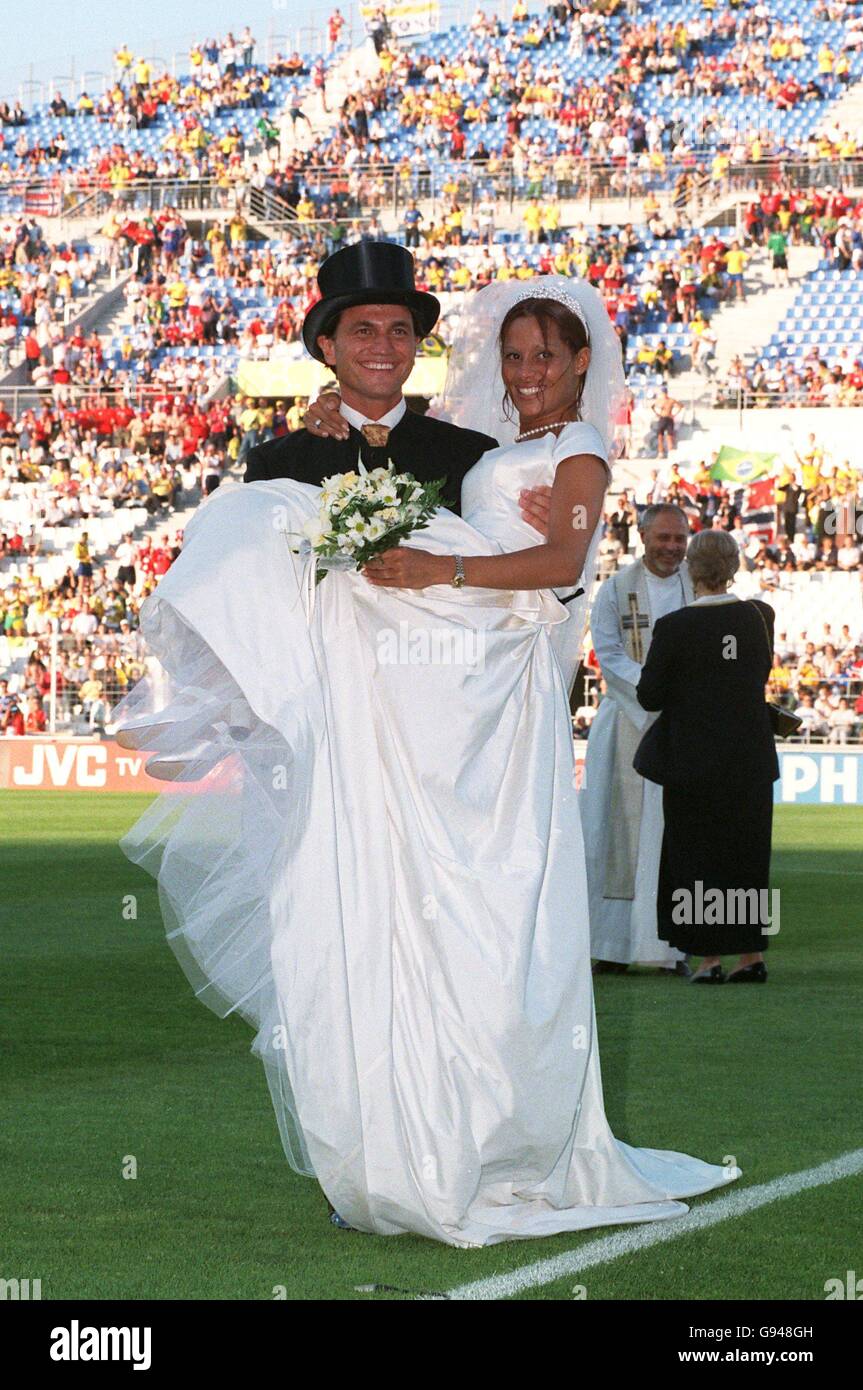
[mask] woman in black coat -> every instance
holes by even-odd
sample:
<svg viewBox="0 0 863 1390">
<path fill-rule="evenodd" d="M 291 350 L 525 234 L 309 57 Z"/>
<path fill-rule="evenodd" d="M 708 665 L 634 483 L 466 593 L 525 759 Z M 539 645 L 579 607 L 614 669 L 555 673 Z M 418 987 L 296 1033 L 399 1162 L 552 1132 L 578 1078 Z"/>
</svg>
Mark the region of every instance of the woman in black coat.
<svg viewBox="0 0 863 1390">
<path fill-rule="evenodd" d="M 726 591 L 740 563 L 738 546 L 726 531 L 710 529 L 693 537 L 687 556 L 696 602 L 657 620 L 637 690 L 638 702 L 649 711 L 662 711 L 638 747 L 633 765 L 642 776 L 663 786 L 664 831 L 657 899 L 659 937 L 681 950 L 704 958 L 693 983 L 764 982 L 767 974 L 762 954 L 778 924 L 768 887 L 774 786 L 779 771 L 765 686 L 772 666 L 774 613 L 770 606 L 757 600 L 744 602 Z M 729 953 L 740 954 L 739 966 L 726 977 L 720 958 Z"/>
</svg>

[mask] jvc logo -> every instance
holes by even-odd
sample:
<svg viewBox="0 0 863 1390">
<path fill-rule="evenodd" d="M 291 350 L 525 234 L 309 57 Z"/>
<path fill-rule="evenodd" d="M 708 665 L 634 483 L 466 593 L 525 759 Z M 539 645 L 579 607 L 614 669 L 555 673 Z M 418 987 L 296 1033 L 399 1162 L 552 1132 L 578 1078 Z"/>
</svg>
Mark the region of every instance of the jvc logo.
<svg viewBox="0 0 863 1390">
<path fill-rule="evenodd" d="M 72 785 L 84 788 L 105 786 L 106 780 L 107 749 L 101 745 L 87 745 L 79 747 L 69 744 L 61 749 L 53 744 L 36 744 L 32 751 L 32 763 L 30 772 L 19 766 L 13 769 L 13 784 L 18 787 L 40 787 L 44 785 L 64 787 L 71 781 Z"/>
</svg>

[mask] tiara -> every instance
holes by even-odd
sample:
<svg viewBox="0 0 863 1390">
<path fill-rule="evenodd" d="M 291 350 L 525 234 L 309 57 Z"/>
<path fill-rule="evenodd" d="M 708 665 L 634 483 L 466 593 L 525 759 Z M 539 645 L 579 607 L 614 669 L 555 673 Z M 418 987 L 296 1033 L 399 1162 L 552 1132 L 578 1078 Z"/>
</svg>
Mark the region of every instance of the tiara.
<svg viewBox="0 0 863 1390">
<path fill-rule="evenodd" d="M 527 299 L 553 299 L 562 304 L 578 317 L 589 337 L 589 327 L 584 310 L 577 300 L 567 292 L 556 287 L 550 287 L 546 290 L 526 289 L 517 295 L 514 302 L 517 303 Z"/>
</svg>

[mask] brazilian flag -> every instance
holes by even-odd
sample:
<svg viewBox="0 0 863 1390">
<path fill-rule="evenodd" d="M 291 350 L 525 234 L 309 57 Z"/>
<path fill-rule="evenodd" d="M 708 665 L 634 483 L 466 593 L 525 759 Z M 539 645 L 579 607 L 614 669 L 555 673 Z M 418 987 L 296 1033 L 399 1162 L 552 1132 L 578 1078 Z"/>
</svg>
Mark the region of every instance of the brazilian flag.
<svg viewBox="0 0 863 1390">
<path fill-rule="evenodd" d="M 419 351 L 420 355 L 431 357 L 438 357 L 444 355 L 448 350 L 442 338 L 437 333 L 430 333 L 419 343 Z"/>
<path fill-rule="evenodd" d="M 711 469 L 711 476 L 714 481 L 723 481 L 746 485 L 773 472 L 778 456 L 772 453 L 736 449 L 728 446 L 722 446 Z"/>
</svg>

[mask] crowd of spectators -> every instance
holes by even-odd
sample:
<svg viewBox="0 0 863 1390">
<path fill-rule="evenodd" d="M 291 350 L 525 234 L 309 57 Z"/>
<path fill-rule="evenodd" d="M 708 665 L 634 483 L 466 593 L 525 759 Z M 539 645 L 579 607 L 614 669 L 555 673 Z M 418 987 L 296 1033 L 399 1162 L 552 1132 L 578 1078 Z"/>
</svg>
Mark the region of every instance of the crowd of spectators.
<svg viewBox="0 0 863 1390">
<path fill-rule="evenodd" d="M 783 631 L 774 638 L 774 660 L 768 687 L 768 697 L 798 715 L 803 722 L 800 732 L 801 740 L 844 744 L 863 739 L 863 644 L 860 633 L 853 635 L 847 624 L 836 634 L 830 623 L 825 623 L 814 641 L 806 630 L 795 638 Z"/>
<path fill-rule="evenodd" d="M 748 363 L 738 354 L 722 377 L 715 382 L 715 404 L 720 407 L 783 405 L 799 407 L 863 406 L 863 350 L 846 343 L 831 345 L 823 341 L 812 341 L 802 353 L 761 356 Z M 746 233 L 750 243 L 764 242 L 787 271 L 786 253 L 788 244 L 810 244 L 822 248 L 822 269 L 831 269 L 857 278 L 863 271 L 863 201 L 848 190 L 833 188 L 803 190 L 779 186 L 750 204 L 745 217 Z"/>
<path fill-rule="evenodd" d="M 710 322 L 714 309 L 732 299 L 743 299 L 746 269 L 751 254 L 732 235 L 684 226 L 673 216 L 662 218 L 648 207 L 645 223 L 587 228 L 581 221 L 562 229 L 560 209 L 556 199 L 531 198 L 524 209 L 522 238 L 504 245 L 493 243 L 486 232 L 493 227 L 493 209 L 480 203 L 469 216 L 454 199 L 435 225 L 426 227 L 422 214 L 412 204 L 405 210 L 402 237 L 413 249 L 422 286 L 435 293 L 476 289 L 495 279 L 527 278 L 538 273 L 577 275 L 587 279 L 602 295 L 621 342 L 628 365 L 636 374 L 668 379 L 681 368 L 681 355 L 666 341 L 670 329 L 687 329 L 690 364 L 709 377 L 714 370 L 717 339 Z M 448 335 L 446 315 L 441 324 L 445 339 Z"/>
<path fill-rule="evenodd" d="M 664 24 L 640 13 L 640 6 L 609 3 L 583 5 L 564 0 L 533 17 L 517 2 L 509 26 L 479 10 L 472 16 L 467 44 L 450 58 L 384 45 L 379 54 L 380 73 L 346 98 L 336 130 L 323 134 L 305 152 L 309 164 L 372 168 L 394 161 L 409 190 L 423 194 L 423 184 L 439 162 L 468 163 L 488 177 L 491 189 L 498 170 L 513 168 L 516 177 L 564 197 L 579 187 L 585 158 L 609 166 L 609 191 L 614 191 L 615 170 L 622 189 L 680 165 L 679 191 L 685 194 L 697 150 L 716 149 L 711 178 L 718 179 L 746 164 L 759 165 L 795 154 L 831 169 L 857 154 L 857 133 L 826 126 L 795 147 L 778 124 L 737 127 L 723 109 L 723 99 L 732 93 L 772 101 L 779 112 L 801 101 L 823 103 L 839 94 L 850 77 L 851 55 L 863 40 L 863 20 L 850 5 L 842 8 L 846 31 L 842 46 L 811 45 L 798 21 L 786 26 L 772 18 L 766 4 L 704 5 L 702 12 Z M 545 50 L 562 39 L 570 56 L 593 54 L 614 59 L 606 77 L 567 79 L 559 55 Z M 689 124 L 658 113 L 665 100 L 698 97 L 698 116 Z M 801 83 L 779 77 L 773 65 L 804 63 L 817 67 L 817 76 Z M 395 153 L 384 117 L 395 112 L 400 143 L 409 138 L 411 151 Z"/>
<path fill-rule="evenodd" d="M 728 370 L 717 384 L 714 403 L 718 408 L 786 407 L 834 407 L 863 405 L 863 358 L 846 344 L 832 349 L 813 342 L 800 359 L 762 358 L 747 365 L 739 355 L 734 358 Z"/>
<path fill-rule="evenodd" d="M 57 711 L 93 728 L 109 721 L 111 709 L 140 671 L 141 652 L 135 638 L 139 607 L 180 550 L 183 530 L 161 530 L 178 508 L 197 504 L 254 445 L 301 426 L 305 402 L 241 397 L 214 404 L 207 415 L 186 408 L 180 400 L 158 402 L 151 410 L 60 410 L 31 413 L 17 423 L 2 415 L 2 498 L 27 497 L 27 521 L 0 535 L 0 571 L 10 572 L 0 588 L 0 629 L 15 653 L 26 653 L 26 668 L 11 677 L 0 695 L 15 697 L 4 730 L 39 733 L 47 707 L 50 632 L 55 618 L 61 636 Z M 846 458 L 835 463 L 813 436 L 774 476 L 772 525 L 752 528 L 745 510 L 746 490 L 715 480 L 707 460 L 688 470 L 673 462 L 610 502 L 599 557 L 600 578 L 637 551 L 638 516 L 645 505 L 662 500 L 675 501 L 685 508 L 693 529 L 724 527 L 739 541 L 743 572 L 758 578 L 758 589 L 768 600 L 783 588 L 787 574 L 805 571 L 855 573 L 862 579 L 863 489 L 860 470 Z M 785 631 L 777 632 L 772 689 L 783 704 L 807 710 L 805 737 L 840 742 L 858 735 L 863 713 L 863 633 L 832 632 L 829 622 L 817 636 L 803 632 L 793 641 Z M 145 506 L 160 528 L 156 541 L 149 533 L 136 540 L 131 529 L 104 555 L 92 542 L 93 521 L 119 508 Z M 57 580 L 46 584 L 39 567 L 44 536 L 63 531 L 73 543 L 72 561 Z M 583 709 L 580 728 L 585 732 L 591 715 Z"/>
<path fill-rule="evenodd" d="M 701 14 L 660 26 L 634 2 L 556 3 L 535 17 L 517 0 L 509 26 L 477 10 L 465 49 L 452 61 L 393 46 L 381 21 L 371 27 L 380 74 L 349 94 L 331 131 L 314 137 L 298 85 L 282 114 L 267 105 L 275 78 L 305 79 L 326 108 L 327 62 L 307 65 L 297 53 L 257 67 L 251 31 L 194 46 L 187 79 L 168 77 L 125 46 L 116 53 L 116 82 L 100 99 L 54 103 L 54 115 L 103 123 L 107 139 L 78 168 L 62 130 L 49 149 L 30 147 L 24 110 L 0 107 L 0 187 L 30 170 L 64 169 L 80 188 L 106 187 L 114 196 L 95 247 L 50 246 L 34 217 L 0 223 L 0 353 L 20 343 L 42 403 L 13 417 L 0 407 L 0 517 L 8 501 L 17 521 L 0 536 L 0 633 L 25 667 L 0 684 L 0 732 L 37 733 L 44 727 L 49 640 L 55 619 L 60 633 L 59 712 L 99 726 L 141 668 L 136 624 L 140 604 L 179 551 L 183 531 L 169 525 L 177 510 L 197 504 L 254 445 L 301 425 L 300 400 L 212 399 L 224 366 L 208 350 L 259 359 L 297 343 L 321 259 L 347 241 L 384 235 L 376 214 L 387 196 L 385 116 L 393 111 L 414 145 L 397 170 L 403 189 L 400 236 L 416 255 L 418 287 L 440 295 L 445 309 L 432 351 L 448 343 L 463 293 L 498 279 L 526 278 L 540 272 L 583 275 L 601 291 L 632 375 L 673 376 L 681 362 L 662 334 L 687 329 L 693 365 L 712 376 L 716 343 L 709 316 L 718 303 L 745 297 L 747 261 L 766 246 L 780 283 L 789 243 L 819 244 L 836 267 L 855 274 L 863 264 L 860 205 L 838 187 L 858 149 L 850 132 L 825 131 L 805 151 L 824 166 L 826 187 L 801 189 L 768 171 L 737 238 L 691 227 L 679 212 L 662 212 L 649 178 L 677 165 L 681 205 L 691 187 L 691 135 L 657 114 L 647 94 L 705 98 L 699 141 L 717 146 L 709 177 L 716 182 L 749 160 L 766 164 L 782 143 L 766 131 L 726 132 L 720 102 L 729 92 L 766 94 L 779 105 L 835 96 L 848 74 L 847 50 L 817 52 L 819 91 L 781 94 L 770 64 L 804 61 L 808 46 L 800 26 L 774 23 L 764 5 L 704 3 Z M 790 479 L 777 478 L 775 540 L 751 534 L 734 489 L 714 482 L 709 467 L 653 475 L 644 497 L 624 494 L 608 521 L 600 560 L 606 573 L 634 547 L 640 506 L 666 497 L 684 504 L 696 526 L 723 526 L 740 538 L 742 560 L 767 596 L 791 570 L 860 570 L 860 538 L 830 528 L 844 498 L 859 495 L 860 477 L 846 461 L 829 468 L 821 450 L 814 477 L 812 460 L 797 459 Z M 860 656 L 856 635 L 814 644 L 812 685 L 807 637 L 781 698 L 820 708 L 829 738 L 856 727 L 838 701 L 859 700 Z M 614 227 L 563 226 L 560 201 L 578 191 L 584 157 L 608 162 L 611 181 L 634 167 L 646 177 L 642 221 Z M 127 317 L 113 343 L 63 324 L 75 287 L 90 284 L 100 265 L 132 271 L 125 289 Z M 214 178 L 222 189 L 224 213 L 195 238 L 179 183 L 152 212 L 135 212 L 127 188 L 135 179 Z M 817 347 L 799 374 L 810 403 L 863 404 L 863 366 L 846 346 L 827 363 Z M 266 195 L 283 200 L 297 217 L 296 235 L 283 241 L 256 241 L 249 219 Z M 607 77 L 569 82 L 547 46 L 565 37 L 569 53 L 613 57 Z M 497 207 L 513 168 L 527 181 L 519 237 L 497 238 Z M 434 212 L 419 205 L 440 162 L 473 165 L 485 178 L 479 198 L 468 204 L 458 172 L 444 174 Z M 126 507 L 137 515 L 119 545 L 99 548 L 99 519 Z M 259 108 L 254 149 L 235 122 L 212 129 L 213 117 L 237 107 Z M 133 137 L 169 113 L 159 158 L 141 154 Z M 766 390 L 762 376 L 736 359 L 726 392 Z M 45 580 L 49 543 L 73 555 L 60 578 Z M 846 19 L 846 50 L 856 47 L 854 10 L 831 0 L 829 15 Z M 655 404 L 670 421 L 662 453 L 673 443 L 675 403 L 665 390 Z M 344 27 L 336 10 L 328 32 L 328 62 Z M 794 387 L 794 370 L 767 362 L 763 368 Z M 334 172 L 321 184 L 309 172 L 323 163 Z M 778 671 L 796 650 L 777 643 Z M 155 523 L 160 538 L 136 534 Z"/>
<path fill-rule="evenodd" d="M 784 239 L 784 246 L 777 246 L 775 254 L 781 254 L 790 245 L 819 245 L 827 259 L 841 269 L 860 269 L 861 257 L 855 259 L 854 252 L 861 244 L 858 240 L 863 202 L 853 191 L 850 183 L 804 188 L 796 185 L 793 179 L 776 175 L 764 188 L 759 197 L 752 200 L 743 213 L 745 244 L 766 245 L 770 236 L 778 232 Z M 845 235 L 845 228 L 850 228 L 850 238 Z"/>
<path fill-rule="evenodd" d="M 0 689 L 0 733 L 41 733 L 48 710 L 51 634 L 56 625 L 58 639 L 57 722 L 101 728 L 109 719 L 112 708 L 142 671 L 143 652 L 137 633 L 139 607 L 180 551 L 183 535 L 175 517 L 213 491 L 236 461 L 253 403 L 242 397 L 213 402 L 205 412 L 180 395 L 153 398 L 147 406 L 110 405 L 103 396 L 79 404 L 25 411 L 17 421 L 0 406 L 0 516 L 18 518 L 0 534 L 0 627 L 8 663 Z M 262 400 L 252 413 L 261 437 L 299 425 L 302 412 L 294 402 L 274 406 Z M 129 526 L 119 543 L 100 545 L 101 522 L 120 511 L 129 515 Z M 59 552 L 69 561 L 58 575 L 50 562 Z"/>
<path fill-rule="evenodd" d="M 578 183 L 584 158 L 646 178 L 679 166 L 684 187 L 698 150 L 715 149 L 714 178 L 745 164 L 796 153 L 832 168 L 857 154 L 857 133 L 824 127 L 796 148 L 780 127 L 735 126 L 722 108 L 729 95 L 759 97 L 783 111 L 805 102 L 828 103 L 850 80 L 852 59 L 863 42 L 863 17 L 854 3 L 830 6 L 845 28 L 841 45 L 806 37 L 801 21 L 783 24 L 760 2 L 706 0 L 700 12 L 659 23 L 634 0 L 555 0 L 543 14 L 532 15 L 516 0 L 509 24 L 478 9 L 469 23 L 465 45 L 451 58 L 391 40 L 385 19 L 371 22 L 379 72 L 361 84 L 352 83 L 331 127 L 313 131 L 307 112 L 312 101 L 327 111 L 327 79 L 345 22 L 337 9 L 328 20 L 327 54 L 313 61 L 297 52 L 256 63 L 257 42 L 249 29 L 193 44 L 184 75 L 175 75 L 124 45 L 115 54 L 114 81 L 102 95 L 54 93 L 48 108 L 57 119 L 89 118 L 105 132 L 105 141 L 81 155 L 72 125 L 40 140 L 28 133 L 29 117 L 20 105 L 0 107 L 0 182 L 61 174 L 69 187 L 123 190 L 135 179 L 211 178 L 229 189 L 251 174 L 248 139 L 236 122 L 224 128 L 213 119 L 244 108 L 260 111 L 256 132 L 266 152 L 260 171 L 277 177 L 291 148 L 305 169 L 324 167 L 350 180 L 354 167 L 397 165 L 417 192 L 442 160 L 482 169 L 492 181 L 499 163 L 562 197 Z M 610 59 L 606 76 L 567 78 L 561 59 L 591 56 Z M 686 122 L 658 113 L 669 101 L 698 98 L 698 116 Z M 135 133 L 154 127 L 162 134 L 158 156 L 145 152 Z M 383 117 L 396 116 L 400 142 L 409 139 L 410 152 L 396 151 Z M 284 111 L 274 102 L 273 81 L 291 79 Z M 816 73 L 804 80 L 779 72 L 788 65 Z M 816 4 L 814 19 L 832 18 Z M 335 195 L 329 187 L 320 198 L 330 202 Z M 298 151 L 298 126 L 306 138 Z"/>
<path fill-rule="evenodd" d="M 796 637 L 783 630 L 774 636 L 774 660 L 765 693 L 768 699 L 800 717 L 803 725 L 792 741 L 839 744 L 863 742 L 863 630 L 853 633 L 849 625 L 843 624 L 837 633 L 830 622 L 824 622 L 814 636 L 804 629 Z M 605 688 L 595 651 L 589 647 L 586 656 L 587 679 L 585 701 L 577 711 L 573 723 L 575 738 L 586 739 Z"/>
<path fill-rule="evenodd" d="M 33 216 L 8 216 L 0 220 L 0 375 L 9 369 L 15 348 L 22 349 L 30 377 L 37 385 L 50 380 L 55 369 L 62 373 L 72 362 L 65 338 L 65 326 L 75 307 L 74 301 L 85 297 L 90 293 L 100 268 L 98 257 L 88 245 L 49 241 L 40 222 Z M 76 362 L 91 351 L 94 343 L 77 342 L 72 355 Z"/>
<path fill-rule="evenodd" d="M 215 123 L 215 118 L 248 109 L 260 112 L 251 139 L 278 145 L 278 130 L 273 125 L 273 79 L 311 77 L 315 66 L 296 53 L 286 57 L 280 53 L 268 64 L 255 64 L 257 42 L 247 27 L 242 33 L 196 43 L 188 53 L 188 72 L 181 77 L 165 71 L 162 64 L 135 54 L 125 43 L 114 55 L 114 82 L 98 97 L 85 91 L 69 100 L 58 90 L 48 104 L 47 114 L 55 118 L 55 132 L 46 137 L 31 133 L 32 117 L 20 105 L 0 104 L 0 188 L 18 183 L 23 178 L 59 180 L 67 191 L 85 194 L 98 188 L 123 198 L 129 186 L 137 182 L 212 179 L 226 191 L 235 192 L 242 201 L 254 166 L 249 157 L 249 137 L 237 121 Z M 78 147 L 75 120 L 88 118 L 105 137 Z M 146 149 L 136 133 L 154 128 L 161 134 L 157 155 Z M 294 128 L 299 113 L 286 110 L 284 119 Z"/>
</svg>

